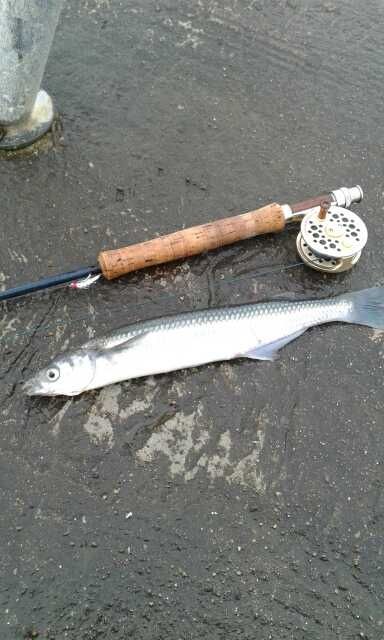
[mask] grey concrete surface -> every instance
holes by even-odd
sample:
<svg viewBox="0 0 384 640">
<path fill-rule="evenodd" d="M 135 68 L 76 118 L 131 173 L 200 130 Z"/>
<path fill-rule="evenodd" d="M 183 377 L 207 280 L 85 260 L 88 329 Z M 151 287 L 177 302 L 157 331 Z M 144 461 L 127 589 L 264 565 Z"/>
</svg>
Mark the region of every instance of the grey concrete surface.
<svg viewBox="0 0 384 640">
<path fill-rule="evenodd" d="M 296 266 L 295 231 L 256 240 L 78 293 L 64 289 L 1 308 L 0 412 L 0 631 L 1 640 L 39 637 L 59 640 L 132 639 L 380 639 L 384 637 L 383 520 L 383 336 L 366 328 L 335 326 L 314 329 L 285 349 L 277 363 L 235 361 L 118 385 L 71 400 L 24 398 L 20 381 L 61 349 L 129 321 L 178 310 L 288 295 L 301 296 L 332 294 L 383 282 L 383 54 L 383 4 L 378 1 L 269 0 L 67 0 L 43 82 L 59 104 L 63 129 L 51 151 L 1 162 L 1 198 L 0 277 L 3 286 L 95 261 L 99 248 L 117 246 L 277 200 L 292 201 L 343 185 L 362 184 L 367 195 L 359 210 L 369 226 L 370 242 L 359 265 L 348 274 L 331 278 Z"/>
</svg>

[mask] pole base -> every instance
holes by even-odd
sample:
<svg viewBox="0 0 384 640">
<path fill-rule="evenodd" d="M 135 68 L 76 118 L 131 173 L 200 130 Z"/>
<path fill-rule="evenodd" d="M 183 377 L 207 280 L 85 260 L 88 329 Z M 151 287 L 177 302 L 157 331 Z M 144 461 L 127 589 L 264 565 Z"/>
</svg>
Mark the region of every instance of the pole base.
<svg viewBox="0 0 384 640">
<path fill-rule="evenodd" d="M 52 125 L 55 113 L 53 103 L 51 98 L 44 90 L 40 90 L 38 94 L 32 111 L 28 119 L 24 120 L 12 125 L 3 128 L 0 123 L 0 150 L 13 150 L 29 146 L 48 132 Z"/>
</svg>

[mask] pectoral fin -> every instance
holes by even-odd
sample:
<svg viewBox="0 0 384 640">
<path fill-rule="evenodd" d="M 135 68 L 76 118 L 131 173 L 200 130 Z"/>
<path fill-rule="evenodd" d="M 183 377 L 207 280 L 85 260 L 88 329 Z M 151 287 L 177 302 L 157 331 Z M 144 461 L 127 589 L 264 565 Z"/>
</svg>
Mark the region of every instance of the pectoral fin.
<svg viewBox="0 0 384 640">
<path fill-rule="evenodd" d="M 127 339 L 121 342 L 116 342 L 114 345 L 113 342 L 109 345 L 107 341 L 95 341 L 93 344 L 88 342 L 87 346 L 88 348 L 90 344 L 94 349 L 100 353 L 104 353 L 108 355 L 112 355 L 131 348 L 138 345 L 142 341 L 143 341 L 150 332 L 146 332 L 134 336 Z"/>
<path fill-rule="evenodd" d="M 277 356 L 280 349 L 301 335 L 306 331 L 306 328 L 297 331 L 293 333 L 261 346 L 258 346 L 242 354 L 245 358 L 264 360 L 275 360 Z"/>
</svg>

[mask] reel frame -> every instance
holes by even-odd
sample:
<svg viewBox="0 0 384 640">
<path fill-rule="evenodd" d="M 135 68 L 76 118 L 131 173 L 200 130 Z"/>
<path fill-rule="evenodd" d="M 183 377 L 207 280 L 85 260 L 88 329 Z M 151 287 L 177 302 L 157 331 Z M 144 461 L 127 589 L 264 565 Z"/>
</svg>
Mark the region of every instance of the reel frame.
<svg viewBox="0 0 384 640">
<path fill-rule="evenodd" d="M 367 228 L 361 217 L 349 209 L 352 203 L 362 201 L 363 193 L 360 186 L 350 188 L 343 188 L 333 192 L 318 205 L 299 211 L 289 211 L 285 209 L 287 222 L 300 222 L 300 229 L 296 242 L 297 251 L 304 264 L 315 270 L 326 273 L 340 273 L 351 269 L 359 260 L 363 249 L 367 242 L 368 236 Z"/>
</svg>

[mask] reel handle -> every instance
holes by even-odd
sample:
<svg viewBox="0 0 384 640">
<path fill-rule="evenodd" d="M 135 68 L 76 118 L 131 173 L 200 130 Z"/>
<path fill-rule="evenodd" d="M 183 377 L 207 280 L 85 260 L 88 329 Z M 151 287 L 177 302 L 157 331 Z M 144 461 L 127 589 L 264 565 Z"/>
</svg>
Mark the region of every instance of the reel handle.
<svg viewBox="0 0 384 640">
<path fill-rule="evenodd" d="M 97 258 L 104 277 L 109 280 L 137 270 L 192 256 L 243 240 L 267 233 L 277 233 L 284 229 L 286 221 L 284 209 L 281 205 L 273 203 L 256 210 L 182 230 L 144 242 L 117 249 L 102 251 Z"/>
</svg>

